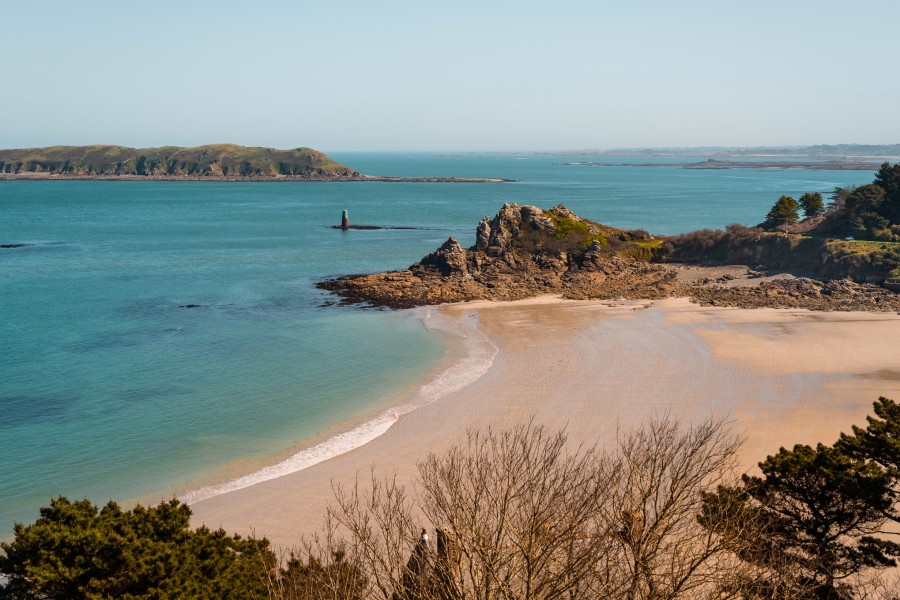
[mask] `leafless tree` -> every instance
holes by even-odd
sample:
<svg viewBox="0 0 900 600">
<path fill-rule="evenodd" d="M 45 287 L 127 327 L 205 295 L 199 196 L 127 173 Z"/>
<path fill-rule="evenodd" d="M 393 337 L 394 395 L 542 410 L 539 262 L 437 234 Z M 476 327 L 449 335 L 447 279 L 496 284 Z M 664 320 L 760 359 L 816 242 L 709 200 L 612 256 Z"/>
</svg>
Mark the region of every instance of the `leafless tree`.
<svg viewBox="0 0 900 600">
<path fill-rule="evenodd" d="M 462 442 L 441 455 L 432 455 L 420 463 L 415 495 L 411 498 L 395 479 L 381 480 L 372 475 L 368 484 L 336 489 L 337 503 L 329 510 L 330 536 L 340 528 L 346 538 L 345 552 L 371 585 L 363 597 L 385 600 L 508 600 L 626 598 L 635 600 L 757 598 L 800 599 L 809 591 L 774 558 L 749 565 L 739 555 L 765 538 L 765 524 L 745 513 L 702 514 L 704 493 L 735 483 L 735 457 L 740 443 L 723 420 L 710 419 L 688 428 L 671 419 L 660 419 L 620 435 L 617 449 L 603 453 L 592 447 L 569 447 L 565 432 L 550 432 L 532 421 L 506 430 L 487 429 L 470 432 Z M 702 518 L 735 521 L 719 528 L 705 527 Z M 423 534 L 423 527 L 436 529 L 436 545 Z"/>
<path fill-rule="evenodd" d="M 482 599 L 495 598 L 507 599 L 558 598 L 574 595 L 590 581 L 596 569 L 597 557 L 608 555 L 612 545 L 606 523 L 598 518 L 597 506 L 617 475 L 612 470 L 597 468 L 604 459 L 592 449 L 577 448 L 568 452 L 564 433 L 548 433 L 543 427 L 528 423 L 509 430 L 471 432 L 464 443 L 439 456 L 432 455 L 419 465 L 423 514 L 444 533 L 453 551 L 447 559 L 461 597 Z"/>
<path fill-rule="evenodd" d="M 303 541 L 300 546 L 276 555 L 267 554 L 267 568 L 262 575 L 270 600 L 360 600 L 369 596 L 369 583 L 360 564 L 346 550 L 346 541 L 334 537 L 334 527 L 327 527 L 321 534 L 310 537 Z"/>
<path fill-rule="evenodd" d="M 716 579 L 723 573 L 728 554 L 723 540 L 709 529 L 702 526 L 697 519 L 702 507 L 702 492 L 733 480 L 736 454 L 740 441 L 730 432 L 723 421 L 709 419 L 698 425 L 684 428 L 674 420 L 658 420 L 620 436 L 618 453 L 606 466 L 618 472 L 617 485 L 608 491 L 609 500 L 601 505 L 603 521 L 616 525 L 617 560 L 611 562 L 612 578 L 622 581 L 625 589 L 622 597 L 631 599 L 694 597 L 715 587 Z"/>
<path fill-rule="evenodd" d="M 403 589 L 409 582 L 410 573 L 407 564 L 420 538 L 420 531 L 413 516 L 413 505 L 404 488 L 393 478 L 382 480 L 376 477 L 373 469 L 370 475 L 368 488 L 363 488 L 358 479 L 352 488 L 335 487 L 336 505 L 328 509 L 325 527 L 332 539 L 334 530 L 340 525 L 349 533 L 346 549 L 371 584 L 370 597 L 386 600 L 411 595 Z"/>
</svg>

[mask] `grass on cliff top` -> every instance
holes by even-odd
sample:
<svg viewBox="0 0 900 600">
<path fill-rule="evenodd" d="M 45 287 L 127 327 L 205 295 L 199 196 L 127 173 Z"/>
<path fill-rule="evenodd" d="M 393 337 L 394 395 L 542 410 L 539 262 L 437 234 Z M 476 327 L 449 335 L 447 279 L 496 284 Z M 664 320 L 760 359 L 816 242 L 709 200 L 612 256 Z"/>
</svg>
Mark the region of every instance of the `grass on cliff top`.
<svg viewBox="0 0 900 600">
<path fill-rule="evenodd" d="M 895 247 L 900 246 L 900 242 L 894 241 L 864 240 L 833 240 L 836 242 L 862 248 L 878 248 Z"/>
<path fill-rule="evenodd" d="M 863 240 L 853 240 L 833 239 L 826 242 L 830 248 L 842 250 L 850 254 L 865 255 L 876 253 L 883 251 L 896 251 L 900 250 L 900 242 L 877 241 Z"/>
<path fill-rule="evenodd" d="M 566 238 L 572 235 L 582 235 L 587 236 L 590 232 L 590 226 L 587 222 L 562 215 L 550 209 L 544 213 L 552 222 L 554 226 L 554 236 L 558 239 Z"/>
<path fill-rule="evenodd" d="M 583 219 L 577 219 L 558 213 L 554 208 L 544 212 L 554 225 L 554 238 L 562 239 L 574 236 L 581 238 L 584 246 L 588 246 L 594 241 L 598 241 L 605 246 L 611 236 L 620 239 L 633 237 L 630 232 L 603 225 Z"/>
<path fill-rule="evenodd" d="M 558 212 L 554 209 L 543 212 L 550 220 L 554 227 L 554 237 L 559 243 L 566 244 L 572 249 L 581 249 L 589 247 L 596 242 L 607 251 L 646 260 L 651 259 L 655 249 L 661 246 L 664 241 L 651 238 L 646 232 L 622 230 L 586 220 L 574 218 Z"/>
</svg>

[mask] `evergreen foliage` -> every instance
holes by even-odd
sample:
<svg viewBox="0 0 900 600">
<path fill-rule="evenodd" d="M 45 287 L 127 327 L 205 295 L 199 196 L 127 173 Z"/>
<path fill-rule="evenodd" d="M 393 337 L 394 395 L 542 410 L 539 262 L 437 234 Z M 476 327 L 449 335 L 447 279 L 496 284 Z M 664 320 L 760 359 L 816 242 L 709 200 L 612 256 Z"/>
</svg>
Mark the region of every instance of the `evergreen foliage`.
<svg viewBox="0 0 900 600">
<path fill-rule="evenodd" d="M 891 486 L 896 498 L 900 498 L 900 405 L 888 398 L 880 397 L 874 404 L 875 416 L 867 417 L 868 424 L 865 428 L 853 426 L 852 435 L 842 433 L 837 445 L 842 451 L 859 460 L 870 460 L 880 465 L 890 477 Z M 900 522 L 900 514 L 896 513 L 896 506 L 885 514 L 889 519 Z"/>
<path fill-rule="evenodd" d="M 761 225 L 767 229 L 774 229 L 780 226 L 796 223 L 799 218 L 799 211 L 800 205 L 792 196 L 782 195 L 776 202 L 768 213 L 765 222 Z"/>
<path fill-rule="evenodd" d="M 825 222 L 816 231 L 828 235 L 851 236 L 858 239 L 885 241 L 900 241 L 900 163 L 892 165 L 885 161 L 876 174 L 873 183 L 857 187 L 835 189 Z"/>
<path fill-rule="evenodd" d="M 844 202 L 846 231 L 855 237 L 861 239 L 881 239 L 885 237 L 883 233 L 888 227 L 889 221 L 882 213 L 882 207 L 885 197 L 884 189 L 874 183 L 859 187 L 847 196 Z M 889 229 L 885 239 L 892 239 Z"/>
<path fill-rule="evenodd" d="M 223 530 L 189 529 L 190 508 L 174 499 L 154 507 L 139 506 L 125 512 L 113 501 L 99 508 L 87 500 L 73 501 L 61 497 L 51 501 L 50 506 L 41 509 L 39 519 L 32 525 L 15 524 L 13 542 L 0 544 L 5 555 L 0 557 L 0 573 L 9 580 L 0 590 L 0 598 L 21 599 L 44 598 L 86 599 L 91 598 L 228 599 L 261 598 L 266 591 L 261 575 L 274 558 L 266 540 L 243 539 L 239 536 L 229 537 Z"/>
<path fill-rule="evenodd" d="M 896 224 L 900 223 L 900 163 L 892 165 L 886 161 L 881 166 L 874 180 L 874 184 L 882 188 L 885 193 L 885 198 L 882 210 L 883 216 L 889 220 L 891 224 Z"/>
<path fill-rule="evenodd" d="M 815 192 L 817 193 L 804 193 L 798 200 L 799 204 L 803 211 L 805 218 L 813 217 L 821 215 L 824 211 L 824 205 L 823 198 L 821 193 Z"/>
<path fill-rule="evenodd" d="M 869 428 L 853 427 L 854 436 L 845 435 L 833 446 L 796 445 L 792 450 L 783 449 L 759 464 L 763 477 L 744 475 L 739 487 L 721 487 L 714 493 L 704 494 L 704 508 L 700 517 L 701 523 L 722 535 L 735 539 L 742 531 L 736 523 L 754 523 L 766 532 L 752 543 L 737 545 L 737 553 L 744 561 L 773 570 L 786 569 L 801 574 L 799 581 L 810 587 L 815 598 L 849 598 L 844 580 L 871 567 L 885 568 L 896 565 L 895 557 L 900 556 L 900 544 L 878 537 L 887 518 L 897 519 L 894 507 L 897 496 L 897 470 L 900 424 L 900 406 L 882 397 L 874 406 L 879 419 L 869 417 Z M 720 519 L 723 514 L 738 515 L 738 519 Z"/>
</svg>

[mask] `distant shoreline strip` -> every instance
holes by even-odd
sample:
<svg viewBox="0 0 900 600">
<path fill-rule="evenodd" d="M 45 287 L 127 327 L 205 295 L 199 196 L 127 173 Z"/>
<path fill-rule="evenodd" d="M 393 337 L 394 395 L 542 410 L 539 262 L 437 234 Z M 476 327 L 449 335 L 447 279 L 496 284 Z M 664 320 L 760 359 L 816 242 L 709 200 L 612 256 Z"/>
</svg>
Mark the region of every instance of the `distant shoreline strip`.
<svg viewBox="0 0 900 600">
<path fill-rule="evenodd" d="M 732 161 L 710 159 L 702 162 L 676 163 L 619 163 L 584 161 L 577 161 L 558 163 L 563 166 L 614 167 L 670 167 L 694 170 L 758 169 L 792 169 L 841 171 L 846 170 L 866 170 L 877 171 L 880 163 L 864 161 Z"/>
</svg>

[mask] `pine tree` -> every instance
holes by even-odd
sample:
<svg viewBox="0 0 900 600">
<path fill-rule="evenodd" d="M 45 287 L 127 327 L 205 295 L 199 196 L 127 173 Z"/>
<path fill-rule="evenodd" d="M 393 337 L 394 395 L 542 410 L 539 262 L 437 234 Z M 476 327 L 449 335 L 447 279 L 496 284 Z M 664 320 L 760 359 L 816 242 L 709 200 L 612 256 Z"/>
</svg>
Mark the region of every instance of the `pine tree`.
<svg viewBox="0 0 900 600">
<path fill-rule="evenodd" d="M 888 398 L 880 397 L 873 405 L 875 416 L 867 416 L 868 425 L 864 428 L 857 426 L 852 427 L 853 435 L 842 433 L 837 445 L 842 451 L 855 458 L 863 460 L 871 460 L 882 466 L 891 477 L 891 484 L 896 496 L 900 499 L 900 404 Z M 900 513 L 893 507 L 886 515 L 889 519 L 900 522 Z"/>
<path fill-rule="evenodd" d="M 791 450 L 783 449 L 761 463 L 762 477 L 744 475 L 742 485 L 737 488 L 722 487 L 715 493 L 705 494 L 701 523 L 723 535 L 737 538 L 743 528 L 727 523 L 723 525 L 715 517 L 724 512 L 741 515 L 754 522 L 765 524 L 766 537 L 739 549 L 738 554 L 746 561 L 776 569 L 784 569 L 797 574 L 814 589 L 817 598 L 843 598 L 841 580 L 871 567 L 883 568 L 897 565 L 893 557 L 900 556 L 900 545 L 876 536 L 881 530 L 894 499 L 890 474 L 872 461 L 855 459 L 838 448 L 819 444 L 815 448 L 798 444 Z"/>
<path fill-rule="evenodd" d="M 804 193 L 799 199 L 799 204 L 807 218 L 821 215 L 824 211 L 824 204 L 822 194 L 817 192 L 815 193 Z"/>
<path fill-rule="evenodd" d="M 886 161 L 881 166 L 875 177 L 874 184 L 882 188 L 885 193 L 885 199 L 880 212 L 891 224 L 900 224 L 900 163 L 892 165 Z"/>
<path fill-rule="evenodd" d="M 204 527 L 189 529 L 190 508 L 174 499 L 151 508 L 139 506 L 125 512 L 112 500 L 101 509 L 87 500 L 73 502 L 60 496 L 40 511 L 40 517 L 31 525 L 15 524 L 14 541 L 0 543 L 0 572 L 7 580 L 0 588 L 0 598 L 131 598 L 184 599 L 227 598 L 235 600 L 265 597 L 266 590 L 261 576 L 276 560 L 266 540 L 244 539 Z"/>
<path fill-rule="evenodd" d="M 795 223 L 799 220 L 799 205 L 797 201 L 790 196 L 784 195 L 779 198 L 767 215 L 766 220 L 762 225 L 765 229 L 774 229 L 778 226 Z"/>
</svg>

